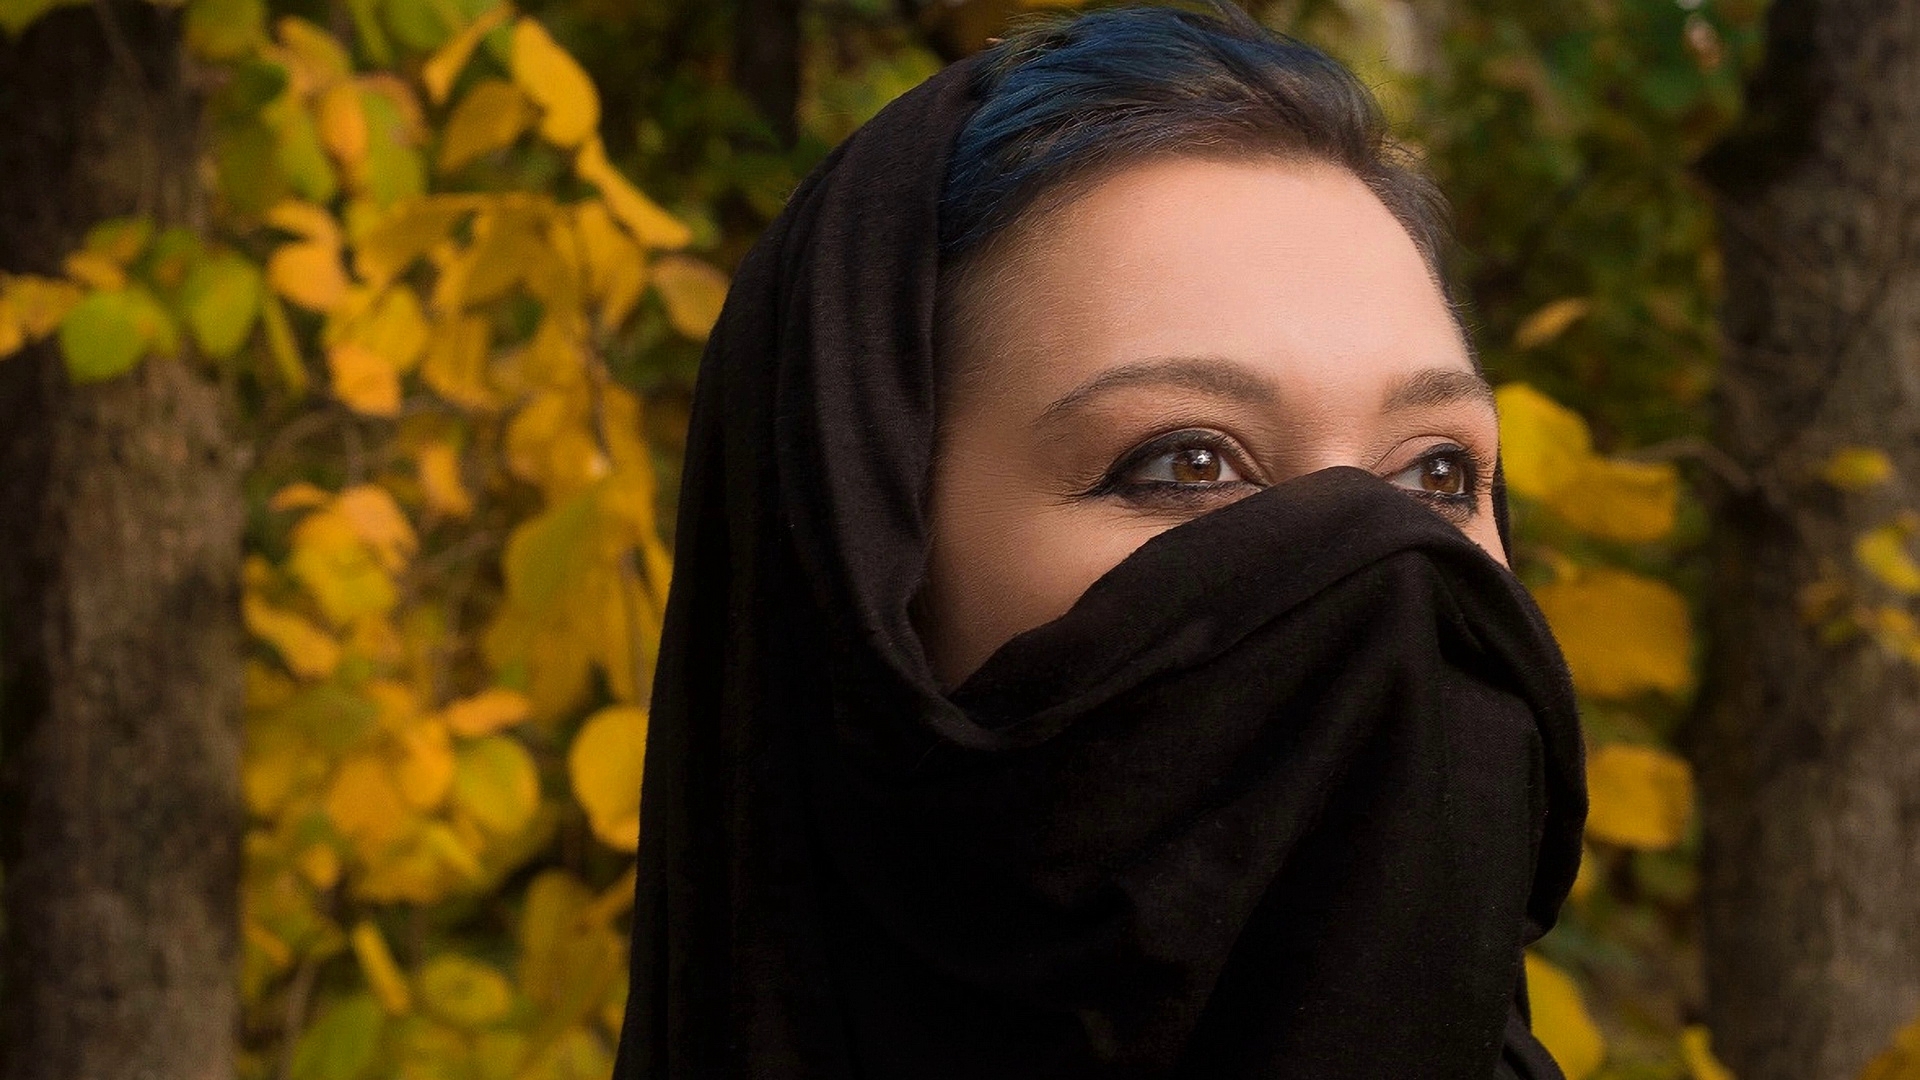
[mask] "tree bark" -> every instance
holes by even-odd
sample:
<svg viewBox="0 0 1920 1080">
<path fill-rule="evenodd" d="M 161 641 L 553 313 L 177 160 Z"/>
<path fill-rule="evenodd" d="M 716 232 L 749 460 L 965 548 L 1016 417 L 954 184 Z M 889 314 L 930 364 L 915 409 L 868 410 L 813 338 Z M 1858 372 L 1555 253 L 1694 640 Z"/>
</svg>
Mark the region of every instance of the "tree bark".
<svg viewBox="0 0 1920 1080">
<path fill-rule="evenodd" d="M 734 83 L 763 116 L 781 147 L 792 147 L 797 136 L 801 72 L 802 0 L 739 0 L 734 22 Z"/>
<path fill-rule="evenodd" d="M 0 861 L 4 862 L 5 943 L 0 945 L 0 1079 L 213 1080 L 231 1075 L 236 1008 L 241 633 L 237 610 L 242 510 L 238 455 L 219 391 L 180 360 L 146 359 L 134 374 L 88 387 L 70 385 L 55 347 L 45 344 L 0 362 Z M 200 216 L 196 99 L 182 80 L 174 10 L 106 0 L 48 15 L 0 49 L 0 269 L 53 273 L 90 224 L 109 216 L 143 213 L 166 223 L 192 223 Z"/>
<path fill-rule="evenodd" d="M 1775 0 L 1765 63 L 1751 87 L 1747 120 L 1701 164 L 1717 195 L 1726 268 L 1718 442 L 1752 481 L 1716 500 L 1707 676 L 1691 748 L 1697 769 L 1703 827 L 1703 905 L 1709 1020 L 1719 1052 L 1742 1080 L 1849 1080 L 1920 1007 L 1920 667 L 1859 635 L 1839 644 L 1822 643 L 1804 607 L 1815 582 L 1840 582 L 1864 603 L 1914 608 L 1862 574 L 1850 553 L 1855 538 L 1920 500 L 1920 0 Z M 1836 449 L 1851 446 L 1883 447 L 1898 468 L 1893 484 L 1849 495 L 1819 481 L 1816 470 Z"/>
</svg>

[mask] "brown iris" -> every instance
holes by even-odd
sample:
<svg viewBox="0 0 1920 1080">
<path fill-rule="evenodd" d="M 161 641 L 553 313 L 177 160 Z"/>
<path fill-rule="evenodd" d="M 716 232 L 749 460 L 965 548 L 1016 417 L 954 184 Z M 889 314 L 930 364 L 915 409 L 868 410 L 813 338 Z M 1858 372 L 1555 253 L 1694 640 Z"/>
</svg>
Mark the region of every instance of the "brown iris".
<svg viewBox="0 0 1920 1080">
<path fill-rule="evenodd" d="M 1212 450 L 1204 447 L 1191 447 L 1173 453 L 1170 457 L 1170 471 L 1173 479 L 1180 483 L 1216 483 L 1221 477 L 1222 467 L 1219 455 Z"/>
<path fill-rule="evenodd" d="M 1450 456 L 1434 456 L 1420 463 L 1419 481 L 1422 490 L 1440 495 L 1457 496 L 1466 493 L 1468 483 L 1467 470 L 1459 461 Z"/>
</svg>

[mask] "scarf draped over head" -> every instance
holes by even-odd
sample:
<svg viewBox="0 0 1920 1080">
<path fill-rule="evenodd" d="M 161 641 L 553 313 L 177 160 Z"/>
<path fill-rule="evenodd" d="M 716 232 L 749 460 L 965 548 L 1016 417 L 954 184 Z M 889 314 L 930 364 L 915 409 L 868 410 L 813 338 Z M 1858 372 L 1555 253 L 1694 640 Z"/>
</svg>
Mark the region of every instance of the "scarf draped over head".
<svg viewBox="0 0 1920 1080">
<path fill-rule="evenodd" d="M 649 1080 L 1001 1080 L 1098 1077 L 1311 1078 L 1558 1076 L 1525 1024 L 1521 949 L 1550 926 L 1576 872 L 1585 807 L 1580 739 L 1565 664 L 1519 582 L 1432 511 L 1365 471 L 1335 468 L 1287 482 L 1157 536 L 1095 584 L 1066 616 L 1012 640 L 953 693 L 937 686 L 908 612 L 925 572 L 935 404 L 933 333 L 939 198 L 948 148 L 974 105 L 974 64 L 961 63 L 912 90 L 853 136 L 806 181 L 740 268 L 699 375 L 688 448 L 672 589 L 647 748 L 631 987 L 616 1076 Z"/>
</svg>

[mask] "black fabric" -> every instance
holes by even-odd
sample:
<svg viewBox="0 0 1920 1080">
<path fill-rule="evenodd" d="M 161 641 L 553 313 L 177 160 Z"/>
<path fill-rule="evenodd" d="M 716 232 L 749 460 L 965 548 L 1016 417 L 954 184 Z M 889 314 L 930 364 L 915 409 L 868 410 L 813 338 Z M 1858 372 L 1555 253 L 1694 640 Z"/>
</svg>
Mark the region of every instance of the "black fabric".
<svg viewBox="0 0 1920 1080">
<path fill-rule="evenodd" d="M 1446 521 L 1369 473 L 1337 468 L 1293 480 L 1158 536 L 1099 581 L 1065 617 L 1012 640 L 951 696 L 937 688 L 908 615 L 928 549 L 925 498 L 934 434 L 932 332 L 937 201 L 946 150 L 972 102 L 964 63 L 908 94 L 848 140 L 804 185 L 739 270 L 696 388 L 671 597 L 648 738 L 630 998 L 615 1075 L 632 1080 L 1235 1077 L 1557 1077 L 1525 1026 L 1520 951 L 1550 924 L 1574 877 L 1585 805 L 1579 734 L 1564 665 L 1525 589 Z"/>
</svg>

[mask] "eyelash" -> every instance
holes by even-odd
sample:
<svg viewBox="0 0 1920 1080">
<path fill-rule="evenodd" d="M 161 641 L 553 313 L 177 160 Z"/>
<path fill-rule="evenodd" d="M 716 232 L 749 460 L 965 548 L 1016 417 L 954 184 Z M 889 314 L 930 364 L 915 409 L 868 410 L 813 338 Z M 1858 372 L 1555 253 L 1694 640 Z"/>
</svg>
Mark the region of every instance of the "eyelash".
<svg viewBox="0 0 1920 1080">
<path fill-rule="evenodd" d="M 1443 516 L 1460 524 L 1476 515 L 1481 498 L 1491 486 L 1493 465 L 1473 450 L 1455 443 L 1443 443 L 1431 447 L 1392 475 L 1396 476 L 1438 460 L 1452 460 L 1465 470 L 1465 483 L 1461 492 L 1452 494 L 1403 488 L 1408 494 L 1427 502 Z"/>
<path fill-rule="evenodd" d="M 1095 485 L 1082 494 L 1087 498 L 1118 497 L 1135 504 L 1180 507 L 1215 501 L 1231 493 L 1263 486 L 1248 480 L 1212 482 L 1129 481 L 1127 477 L 1159 458 L 1185 450 L 1207 450 L 1217 455 L 1243 477 L 1253 473 L 1243 451 L 1228 437 L 1207 429 L 1183 429 L 1158 436 L 1134 448 L 1117 461 Z"/>
<path fill-rule="evenodd" d="M 1230 438 L 1207 429 L 1184 429 L 1159 436 L 1139 445 L 1118 460 L 1094 486 L 1081 494 L 1085 498 L 1117 497 L 1136 505 L 1170 508 L 1187 508 L 1237 495 L 1244 489 L 1266 486 L 1250 480 L 1209 482 L 1130 481 L 1125 478 L 1155 460 L 1183 450 L 1203 449 L 1218 455 L 1243 476 L 1253 475 L 1243 452 Z M 1463 522 L 1473 517 L 1491 481 L 1494 466 L 1480 454 L 1460 444 L 1448 442 L 1433 446 L 1390 475 L 1395 477 L 1438 460 L 1451 460 L 1466 472 L 1464 490 L 1456 494 L 1401 488 L 1452 521 Z"/>
</svg>

